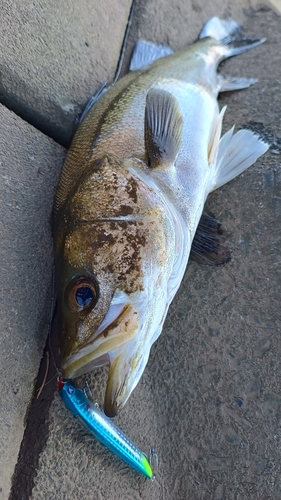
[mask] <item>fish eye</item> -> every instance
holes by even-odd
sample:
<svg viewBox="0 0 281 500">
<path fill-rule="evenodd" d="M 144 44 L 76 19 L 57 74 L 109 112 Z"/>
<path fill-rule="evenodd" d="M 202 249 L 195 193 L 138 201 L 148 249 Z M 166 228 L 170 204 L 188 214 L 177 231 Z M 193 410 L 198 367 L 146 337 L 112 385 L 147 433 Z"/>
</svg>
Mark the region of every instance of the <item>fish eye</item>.
<svg viewBox="0 0 281 500">
<path fill-rule="evenodd" d="M 92 289 L 88 286 L 82 286 L 77 289 L 76 294 L 76 301 L 79 306 L 84 308 L 89 306 L 90 305 L 94 298 L 94 293 Z"/>
<path fill-rule="evenodd" d="M 98 300 L 99 296 L 99 290 L 97 282 L 92 278 L 81 276 L 72 279 L 68 286 L 66 290 L 66 296 L 70 309 L 76 312 L 88 311 L 93 308 L 96 304 Z"/>
</svg>

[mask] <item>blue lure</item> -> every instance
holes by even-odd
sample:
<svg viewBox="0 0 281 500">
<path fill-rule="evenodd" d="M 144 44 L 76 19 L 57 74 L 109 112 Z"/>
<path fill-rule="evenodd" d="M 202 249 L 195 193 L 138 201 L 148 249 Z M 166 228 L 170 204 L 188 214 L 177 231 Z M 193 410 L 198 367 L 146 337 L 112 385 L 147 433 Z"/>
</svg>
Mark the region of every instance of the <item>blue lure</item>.
<svg viewBox="0 0 281 500">
<path fill-rule="evenodd" d="M 100 442 L 131 467 L 143 475 L 154 480 L 154 476 L 150 462 L 145 454 L 137 448 L 131 440 L 100 410 L 98 406 L 90 401 L 87 397 L 84 391 L 74 386 L 67 381 L 59 380 L 58 385 L 60 394 L 67 407 L 75 416 L 80 418 L 85 426 Z"/>
</svg>

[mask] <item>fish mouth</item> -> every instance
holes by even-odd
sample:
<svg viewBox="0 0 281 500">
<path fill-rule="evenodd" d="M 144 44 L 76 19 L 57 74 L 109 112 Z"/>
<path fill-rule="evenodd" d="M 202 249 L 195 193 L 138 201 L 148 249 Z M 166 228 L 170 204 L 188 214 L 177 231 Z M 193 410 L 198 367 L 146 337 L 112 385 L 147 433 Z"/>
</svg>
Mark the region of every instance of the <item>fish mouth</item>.
<svg viewBox="0 0 281 500">
<path fill-rule="evenodd" d="M 97 330 L 85 346 L 81 348 L 66 358 L 62 365 L 62 373 L 65 378 L 74 378 L 89 372 L 95 367 L 101 366 L 109 361 L 108 353 L 118 348 L 131 340 L 135 336 L 139 323 L 139 316 L 137 311 L 131 303 L 115 303 L 113 301 L 104 319 Z"/>
<path fill-rule="evenodd" d="M 139 314 L 132 304 L 128 303 L 127 304 L 111 305 L 107 314 L 91 341 L 81 349 L 67 358 L 63 366 L 63 378 L 74 378 L 90 371 L 95 367 L 101 366 L 109 362 L 110 366 L 105 396 L 104 407 L 105 414 L 110 417 L 114 417 L 122 409 L 139 380 L 147 363 L 150 349 L 146 349 L 141 343 L 141 350 L 138 343 L 137 334 L 141 330 L 139 322 Z"/>
</svg>

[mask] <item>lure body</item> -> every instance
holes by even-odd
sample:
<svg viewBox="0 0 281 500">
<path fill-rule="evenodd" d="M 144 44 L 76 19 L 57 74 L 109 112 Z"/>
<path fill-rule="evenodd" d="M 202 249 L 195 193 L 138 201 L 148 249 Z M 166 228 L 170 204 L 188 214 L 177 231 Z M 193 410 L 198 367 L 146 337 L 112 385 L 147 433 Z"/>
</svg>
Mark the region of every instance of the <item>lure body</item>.
<svg viewBox="0 0 281 500">
<path fill-rule="evenodd" d="M 72 412 L 74 416 L 79 417 L 84 425 L 100 442 L 131 467 L 148 478 L 153 479 L 153 472 L 150 464 L 145 454 L 135 446 L 133 442 L 100 410 L 98 406 L 93 403 L 88 399 L 83 390 L 77 388 L 68 382 L 59 381 L 59 391 L 62 398 L 68 409 Z"/>
</svg>

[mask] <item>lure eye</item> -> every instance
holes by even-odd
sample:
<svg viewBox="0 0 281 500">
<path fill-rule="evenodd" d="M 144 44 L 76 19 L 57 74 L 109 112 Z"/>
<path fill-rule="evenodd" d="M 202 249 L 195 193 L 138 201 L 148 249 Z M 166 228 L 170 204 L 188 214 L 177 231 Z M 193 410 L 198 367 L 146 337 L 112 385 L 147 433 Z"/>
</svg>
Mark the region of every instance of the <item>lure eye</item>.
<svg viewBox="0 0 281 500">
<path fill-rule="evenodd" d="M 68 387 L 68 389 L 67 390 L 70 395 L 72 395 L 74 393 L 74 389 L 72 387 Z"/>
<path fill-rule="evenodd" d="M 97 283 L 92 279 L 82 276 L 84 277 L 76 277 L 71 281 L 66 290 L 66 296 L 68 304 L 71 310 L 77 312 L 88 311 L 93 308 L 96 304 L 98 300 L 99 296 L 99 288 Z"/>
</svg>

